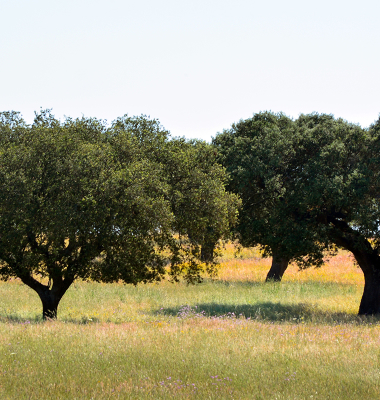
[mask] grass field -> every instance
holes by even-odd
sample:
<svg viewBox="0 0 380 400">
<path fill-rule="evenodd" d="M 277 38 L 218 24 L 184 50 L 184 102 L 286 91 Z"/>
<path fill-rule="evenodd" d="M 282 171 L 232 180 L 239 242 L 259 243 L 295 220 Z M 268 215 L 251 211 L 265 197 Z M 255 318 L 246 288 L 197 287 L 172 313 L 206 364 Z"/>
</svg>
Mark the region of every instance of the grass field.
<svg viewBox="0 0 380 400">
<path fill-rule="evenodd" d="M 360 318 L 356 316 L 363 287 L 362 274 L 348 254 L 343 252 L 331 259 L 320 269 L 311 269 L 299 272 L 296 266 L 291 266 L 280 284 L 263 282 L 271 261 L 261 258 L 257 250 L 245 250 L 235 259 L 232 246 L 226 246 L 218 278 L 195 286 L 165 282 L 137 287 L 77 282 L 67 293 L 59 306 L 57 322 L 41 323 L 41 303 L 36 294 L 16 280 L 0 284 L 0 399 L 298 399 L 380 399 L 380 325 L 378 318 Z"/>
</svg>

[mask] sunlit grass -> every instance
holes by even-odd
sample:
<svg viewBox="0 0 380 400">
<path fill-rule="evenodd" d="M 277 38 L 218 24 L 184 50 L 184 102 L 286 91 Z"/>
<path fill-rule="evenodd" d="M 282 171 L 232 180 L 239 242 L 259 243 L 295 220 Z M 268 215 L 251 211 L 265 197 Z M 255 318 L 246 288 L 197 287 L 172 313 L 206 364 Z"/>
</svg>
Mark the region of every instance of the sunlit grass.
<svg viewBox="0 0 380 400">
<path fill-rule="evenodd" d="M 299 271 L 296 266 L 289 267 L 282 283 L 263 283 L 271 261 L 262 257 L 257 249 L 245 250 L 235 259 L 233 245 L 226 245 L 219 274 L 215 280 L 207 279 L 200 285 L 172 284 L 168 282 L 136 286 L 77 282 L 69 290 L 58 308 L 58 322 L 41 323 L 41 303 L 35 293 L 16 280 L 0 284 L 0 399 L 171 399 L 378 399 L 380 391 L 380 327 L 378 318 L 360 318 L 356 316 L 363 287 L 363 277 L 349 254 L 342 252 L 327 262 L 322 268 Z"/>
<path fill-rule="evenodd" d="M 326 261 L 322 268 L 310 268 L 300 271 L 298 267 L 294 264 L 290 265 L 285 273 L 283 280 L 285 282 L 304 282 L 308 281 L 329 282 L 333 282 L 341 284 L 353 284 L 364 285 L 364 281 L 363 274 L 354 261 L 353 256 L 348 252 L 340 250 L 336 256 L 332 257 L 326 257 Z M 271 258 L 262 258 L 259 249 L 244 249 L 234 257 L 237 249 L 230 243 L 225 246 L 221 259 L 222 266 L 217 277 L 222 280 L 247 281 L 264 281 L 271 264 Z"/>
</svg>

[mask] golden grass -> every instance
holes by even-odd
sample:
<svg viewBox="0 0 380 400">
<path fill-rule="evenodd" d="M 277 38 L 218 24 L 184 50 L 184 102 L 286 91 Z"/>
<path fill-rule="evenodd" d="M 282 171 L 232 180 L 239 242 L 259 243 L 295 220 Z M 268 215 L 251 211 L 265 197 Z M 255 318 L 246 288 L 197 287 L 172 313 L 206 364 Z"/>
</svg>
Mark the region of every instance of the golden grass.
<svg viewBox="0 0 380 400">
<path fill-rule="evenodd" d="M 336 256 L 326 258 L 325 263 L 321 268 L 309 268 L 301 271 L 295 264 L 291 264 L 285 273 L 283 278 L 284 282 L 304 282 L 308 281 L 329 282 L 347 284 L 364 285 L 364 278 L 361 270 L 355 263 L 352 254 L 346 251 L 340 250 Z M 221 260 L 221 265 L 218 275 L 218 279 L 229 281 L 251 281 L 264 282 L 271 264 L 271 258 L 262 258 L 259 249 L 243 249 L 239 258 L 239 253 L 234 259 L 235 249 L 234 244 L 228 243 L 225 247 Z"/>
<path fill-rule="evenodd" d="M 380 335 L 379 326 L 349 326 L 345 324 L 332 326 L 300 324 L 272 324 L 242 319 L 179 318 L 170 321 L 140 322 L 118 324 L 108 323 L 84 325 L 61 323 L 0 325 L 0 347 L 1 351 L 0 390 L 3 399 L 107 399 L 112 398 L 131 399 L 306 399 L 312 398 L 327 399 L 376 399 L 380 389 L 378 376 Z"/>
<path fill-rule="evenodd" d="M 342 252 L 327 261 L 322 268 L 299 271 L 296 266 L 290 266 L 282 283 L 263 284 L 271 259 L 261 259 L 258 249 L 244 249 L 240 258 L 234 258 L 234 247 L 229 243 L 224 250 L 218 278 L 195 286 L 165 282 L 134 287 L 119 284 L 75 283 L 62 300 L 58 313 L 59 321 L 44 323 L 40 321 L 41 305 L 36 294 L 16 280 L 0 284 L 0 399 L 279 399 L 378 399 L 380 391 L 380 326 L 377 318 L 360 318 L 356 316 L 363 285 L 363 276 L 348 253 Z"/>
</svg>

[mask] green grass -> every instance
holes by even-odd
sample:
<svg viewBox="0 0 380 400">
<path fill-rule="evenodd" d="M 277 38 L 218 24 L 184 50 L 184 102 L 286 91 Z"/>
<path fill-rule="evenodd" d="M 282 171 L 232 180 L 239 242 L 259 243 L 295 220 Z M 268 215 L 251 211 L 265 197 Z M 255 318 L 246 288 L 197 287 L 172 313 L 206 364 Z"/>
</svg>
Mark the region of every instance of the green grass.
<svg viewBox="0 0 380 400">
<path fill-rule="evenodd" d="M 222 266 L 221 279 L 194 286 L 164 282 L 156 285 L 127 286 L 77 282 L 67 293 L 58 308 L 58 321 L 43 323 L 41 319 L 41 304 L 35 293 L 17 281 L 0 283 L 0 399 L 285 399 L 378 399 L 380 392 L 380 327 L 378 318 L 360 318 L 356 316 L 362 290 L 362 283 L 328 279 L 328 265 L 323 272 L 324 280 L 319 282 L 316 277 L 290 271 L 287 280 L 279 284 L 263 284 L 262 279 L 248 280 L 226 265 Z M 256 268 L 260 260 L 252 258 L 250 268 Z"/>
<path fill-rule="evenodd" d="M 60 321 L 77 323 L 94 321 L 99 322 L 112 322 L 116 323 L 154 321 L 159 313 L 160 318 L 175 317 L 184 305 L 196 306 L 210 318 L 230 313 L 241 314 L 245 318 L 251 318 L 276 322 L 291 322 L 295 318 L 304 317 L 307 321 L 322 322 L 339 322 L 343 319 L 353 321 L 357 320 L 356 314 L 361 294 L 361 288 L 349 284 L 309 282 L 289 282 L 264 284 L 260 282 L 241 282 L 207 281 L 201 285 L 191 286 L 184 284 L 171 284 L 166 282 L 158 285 L 141 285 L 136 287 L 124 285 L 112 285 L 92 283 L 75 283 L 62 300 L 58 310 L 58 316 Z M 16 281 L 11 283 L 0 283 L 0 321 L 6 322 L 41 321 L 41 303 L 36 293 Z M 344 303 L 338 300 L 344 298 Z M 322 307 L 319 303 L 328 305 Z"/>
</svg>

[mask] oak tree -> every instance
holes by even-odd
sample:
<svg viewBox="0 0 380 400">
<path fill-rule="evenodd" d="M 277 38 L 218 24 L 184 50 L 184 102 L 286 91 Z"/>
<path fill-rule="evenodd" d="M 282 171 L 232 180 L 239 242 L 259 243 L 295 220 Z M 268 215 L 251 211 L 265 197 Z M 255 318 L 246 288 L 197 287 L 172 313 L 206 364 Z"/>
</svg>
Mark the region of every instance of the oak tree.
<svg viewBox="0 0 380 400">
<path fill-rule="evenodd" d="M 326 247 L 326 243 L 319 241 L 316 232 L 308 227 L 306 221 L 296 213 L 297 206 L 293 200 L 296 195 L 295 182 L 298 178 L 299 167 L 297 157 L 298 138 L 294 121 L 283 114 L 276 114 L 269 112 L 257 113 L 251 118 L 240 121 L 214 138 L 213 143 L 217 148 L 220 161 L 227 169 L 231 177 L 229 182 L 228 189 L 241 196 L 242 204 L 239 221 L 236 228 L 239 235 L 240 243 L 244 246 L 261 246 L 265 256 L 272 256 L 272 265 L 266 279 L 280 281 L 290 261 L 296 262 L 302 269 L 311 265 L 321 265 L 323 261 L 323 251 Z"/>
<path fill-rule="evenodd" d="M 0 253 L 0 279 L 16 277 L 38 293 L 43 305 L 43 318 L 56 318 L 58 305 L 62 297 L 76 279 L 110 282 L 120 281 L 132 284 L 161 280 L 169 270 L 175 280 L 182 272 L 190 282 L 198 279 L 203 266 L 196 252 L 192 253 L 192 267 L 182 268 L 189 252 L 179 239 L 177 233 L 184 224 L 174 207 L 179 201 L 173 198 L 173 183 L 164 157 L 177 160 L 176 167 L 179 172 L 186 167 L 173 153 L 174 141 L 158 122 L 144 117 L 122 117 L 109 126 L 103 121 L 91 118 L 57 120 L 48 109 L 36 115 L 33 125 L 26 124 L 17 112 L 5 112 L 0 114 Z M 206 197 L 224 192 L 225 173 L 221 167 L 216 167 L 220 178 L 214 183 L 218 190 L 209 192 Z M 205 184 L 193 176 L 194 186 L 186 185 L 189 192 L 182 194 L 191 203 L 193 187 L 202 188 Z M 210 224 L 195 212 L 189 218 L 202 220 L 200 227 Z M 222 209 L 222 226 L 228 219 Z M 214 210 L 205 217 L 218 216 Z M 177 187 L 179 198 L 182 189 Z"/>
<path fill-rule="evenodd" d="M 260 244 L 273 253 L 279 249 L 283 256 L 306 257 L 306 267 L 310 260 L 322 262 L 323 250 L 336 246 L 351 251 L 364 274 L 365 286 L 358 313 L 371 315 L 380 313 L 380 142 L 380 119 L 369 128 L 365 129 L 341 119 L 336 119 L 331 115 L 317 114 L 301 115 L 295 122 L 281 114 L 261 113 L 248 120 L 242 121 L 215 138 L 214 142 L 221 155 L 221 160 L 233 177 L 231 188 L 242 196 L 243 207 L 238 227 L 244 245 Z"/>
</svg>

